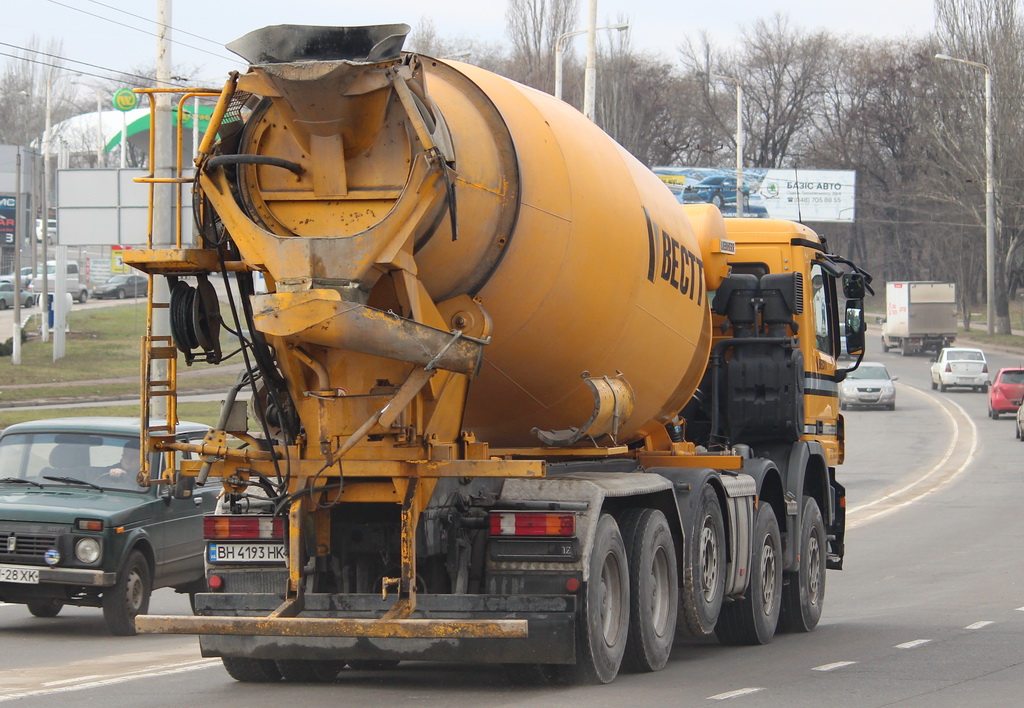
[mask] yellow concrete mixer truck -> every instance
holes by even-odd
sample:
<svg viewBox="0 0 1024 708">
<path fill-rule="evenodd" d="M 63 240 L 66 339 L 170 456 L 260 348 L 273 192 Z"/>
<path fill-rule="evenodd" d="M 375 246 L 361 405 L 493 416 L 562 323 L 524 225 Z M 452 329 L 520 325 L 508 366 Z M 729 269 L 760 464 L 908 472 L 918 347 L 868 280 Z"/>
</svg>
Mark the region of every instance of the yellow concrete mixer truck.
<svg viewBox="0 0 1024 708">
<path fill-rule="evenodd" d="M 403 660 L 500 663 L 541 679 L 607 684 L 622 670 L 645 672 L 664 669 L 677 634 L 714 635 L 725 644 L 765 644 L 779 628 L 803 633 L 816 627 L 824 605 L 826 568 L 842 568 L 846 495 L 834 472 L 845 456 L 843 418 L 839 413 L 838 322 L 845 322 L 849 350 L 863 352 L 863 296 L 871 279 L 802 224 L 760 219 L 724 219 L 713 205 L 680 206 L 660 179 L 567 103 L 471 65 L 402 52 L 407 25 L 342 28 L 285 25 L 256 30 L 228 46 L 251 64 L 248 73 L 231 75 L 220 95 L 190 175 L 145 177 L 156 195 L 191 184 L 196 234 L 126 252 L 124 261 L 151 275 L 142 393 L 145 447 L 168 458 L 160 483 L 178 497 L 215 482 L 224 487 L 219 510 L 205 519 L 209 592 L 196 596 L 196 616 L 138 616 L 139 632 L 198 634 L 204 656 L 221 657 L 229 674 L 240 681 L 331 680 L 344 667 L 388 668 Z M 214 428 L 200 445 L 180 443 L 157 420 L 176 420 L 178 360 L 245 364 Z M 223 311 L 212 279 L 222 277 L 227 294 Z M 188 111 L 197 89 L 181 96 L 177 110 Z"/>
</svg>

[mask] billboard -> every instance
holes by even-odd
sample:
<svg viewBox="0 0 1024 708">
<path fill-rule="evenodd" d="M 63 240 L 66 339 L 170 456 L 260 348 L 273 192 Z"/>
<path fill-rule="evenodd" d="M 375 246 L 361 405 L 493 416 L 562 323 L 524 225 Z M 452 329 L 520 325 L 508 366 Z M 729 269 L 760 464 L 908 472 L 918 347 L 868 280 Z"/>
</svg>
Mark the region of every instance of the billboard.
<svg viewBox="0 0 1024 708">
<path fill-rule="evenodd" d="M 15 242 L 15 232 L 17 221 L 16 197 L 13 195 L 0 195 L 0 242 L 4 245 L 13 245 Z"/>
<path fill-rule="evenodd" d="M 743 169 L 742 206 L 743 216 L 784 219 L 794 221 L 853 222 L 855 215 L 856 172 L 844 170 L 816 170 L 769 168 Z M 714 203 L 727 218 L 737 216 L 735 170 L 695 167 L 656 167 L 652 170 L 664 181 L 680 203 Z"/>
</svg>

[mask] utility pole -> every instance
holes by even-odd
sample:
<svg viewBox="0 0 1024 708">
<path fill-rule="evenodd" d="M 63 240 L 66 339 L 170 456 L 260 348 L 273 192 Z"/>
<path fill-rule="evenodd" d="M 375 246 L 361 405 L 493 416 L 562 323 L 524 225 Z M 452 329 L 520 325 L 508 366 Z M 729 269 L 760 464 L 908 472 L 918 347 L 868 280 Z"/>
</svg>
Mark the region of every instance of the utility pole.
<svg viewBox="0 0 1024 708">
<path fill-rule="evenodd" d="M 171 141 L 174 135 L 172 118 L 171 95 L 155 93 L 156 106 L 154 154 L 150 156 L 154 178 L 171 178 L 175 176 L 174 150 Z M 154 184 L 152 235 L 152 247 L 158 249 L 174 248 L 176 243 L 173 190 L 169 184 Z M 156 60 L 157 58 L 157 82 L 160 87 L 170 85 L 172 73 L 171 48 L 171 0 L 158 0 Z M 155 337 L 170 335 L 169 309 L 154 309 L 152 333 Z M 169 291 L 166 279 L 161 277 L 153 277 L 153 302 L 169 302 Z M 162 359 L 158 359 L 153 362 L 155 380 L 167 380 L 169 375 L 168 362 Z M 157 396 L 152 402 L 152 414 L 157 417 L 166 417 L 167 411 L 166 398 Z"/>
<path fill-rule="evenodd" d="M 596 68 L 597 0 L 590 0 L 589 7 L 587 37 L 587 50 L 584 89 L 584 115 L 593 122 L 595 118 Z"/>
<path fill-rule="evenodd" d="M 49 234 L 49 181 L 50 177 L 49 160 L 49 155 L 51 143 L 52 98 L 53 70 L 51 70 L 47 78 L 45 108 L 45 125 L 42 143 L 43 161 L 43 180 L 41 212 L 42 245 L 41 282 L 41 339 L 44 343 L 49 341 L 49 315 L 48 270 L 47 263 L 48 259 L 47 246 Z"/>
<path fill-rule="evenodd" d="M 13 316 L 12 351 L 12 365 L 21 365 L 21 294 L 22 290 L 21 267 L 21 246 L 24 229 L 26 211 L 24 207 L 22 195 L 22 160 L 20 146 L 16 155 L 15 206 L 14 253 L 14 293 Z"/>
</svg>

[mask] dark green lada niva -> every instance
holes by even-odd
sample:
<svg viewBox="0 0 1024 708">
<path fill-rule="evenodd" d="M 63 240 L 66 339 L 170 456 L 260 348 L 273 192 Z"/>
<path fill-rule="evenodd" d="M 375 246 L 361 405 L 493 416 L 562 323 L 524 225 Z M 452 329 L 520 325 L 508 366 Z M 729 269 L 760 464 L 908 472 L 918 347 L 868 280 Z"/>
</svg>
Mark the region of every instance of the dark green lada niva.
<svg viewBox="0 0 1024 708">
<path fill-rule="evenodd" d="M 55 617 L 64 605 L 102 607 L 109 630 L 116 635 L 135 635 L 134 616 L 147 612 L 151 591 L 170 586 L 182 593 L 205 590 L 202 515 L 215 507 L 216 490 L 169 489 L 166 485 L 139 486 L 139 420 L 135 418 L 93 418 L 85 417 L 34 421 L 13 425 L 0 432 L 0 602 L 25 604 L 34 616 Z M 199 441 L 208 428 L 194 423 L 180 423 L 176 434 L 180 441 Z M 162 454 L 150 458 L 151 476 L 158 477 L 162 468 Z"/>
</svg>

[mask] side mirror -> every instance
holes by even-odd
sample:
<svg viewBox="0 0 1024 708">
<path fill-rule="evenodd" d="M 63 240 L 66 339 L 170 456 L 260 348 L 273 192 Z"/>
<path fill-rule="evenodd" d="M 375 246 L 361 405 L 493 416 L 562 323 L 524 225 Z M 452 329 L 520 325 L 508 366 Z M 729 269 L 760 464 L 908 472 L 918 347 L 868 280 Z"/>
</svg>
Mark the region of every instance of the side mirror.
<svg viewBox="0 0 1024 708">
<path fill-rule="evenodd" d="M 843 275 L 842 280 L 844 296 L 849 299 L 854 300 L 863 300 L 866 293 L 866 285 L 864 276 L 861 273 L 856 272 L 852 273 L 847 273 Z M 861 308 L 863 311 L 863 303 L 861 303 Z"/>
<path fill-rule="evenodd" d="M 846 332 L 846 343 L 847 351 L 852 357 L 864 353 L 866 324 L 864 321 L 863 300 L 859 299 L 848 299 L 846 305 L 846 314 L 845 318 Z"/>
<path fill-rule="evenodd" d="M 187 499 L 192 497 L 194 488 L 196 482 L 196 478 L 191 476 L 185 476 L 179 469 L 173 489 L 173 498 L 178 499 Z"/>
<path fill-rule="evenodd" d="M 893 381 L 894 382 L 899 380 L 899 376 L 893 376 L 895 377 L 891 377 L 891 381 Z"/>
</svg>

